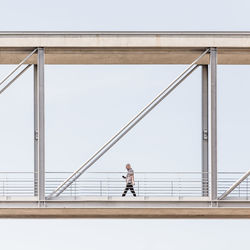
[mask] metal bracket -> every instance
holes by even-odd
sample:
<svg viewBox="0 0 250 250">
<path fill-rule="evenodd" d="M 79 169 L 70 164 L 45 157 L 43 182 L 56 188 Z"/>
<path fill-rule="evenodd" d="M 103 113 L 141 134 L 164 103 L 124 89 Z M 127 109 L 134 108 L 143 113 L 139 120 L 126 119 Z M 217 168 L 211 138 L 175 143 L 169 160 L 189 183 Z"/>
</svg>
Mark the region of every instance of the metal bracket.
<svg viewBox="0 0 250 250">
<path fill-rule="evenodd" d="M 39 140 L 39 135 L 38 130 L 35 130 L 34 132 L 34 136 L 35 140 Z"/>
<path fill-rule="evenodd" d="M 208 140 L 208 131 L 209 130 L 205 129 L 203 131 L 203 140 Z"/>
</svg>

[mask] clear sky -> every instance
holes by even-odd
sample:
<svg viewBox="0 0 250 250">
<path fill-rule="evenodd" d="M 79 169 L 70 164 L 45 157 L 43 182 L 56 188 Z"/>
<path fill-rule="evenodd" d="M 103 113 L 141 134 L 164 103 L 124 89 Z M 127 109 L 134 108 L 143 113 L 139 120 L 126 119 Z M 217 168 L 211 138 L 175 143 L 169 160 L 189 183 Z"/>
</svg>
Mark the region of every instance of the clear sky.
<svg viewBox="0 0 250 250">
<path fill-rule="evenodd" d="M 72 171 L 81 165 L 87 157 L 99 147 L 171 81 L 185 66 L 146 65 L 126 66 L 79 65 L 77 66 L 46 66 L 46 170 Z M 0 31 L 20 31 L 24 30 L 43 31 L 49 30 L 72 31 L 230 31 L 250 31 L 249 1 L 212 0 L 208 2 L 197 0 L 184 1 L 152 0 L 129 0 L 125 1 L 113 0 L 50 1 L 44 0 L 39 2 L 14 0 L 1 2 Z M 83 249 L 135 249 L 208 249 L 215 248 L 228 250 L 239 248 L 247 249 L 250 220 L 72 220 L 0 220 L 1 246 L 5 249 Z M 92 168 L 97 171 L 122 171 L 127 160 L 132 163 L 136 171 L 200 171 L 201 166 L 200 137 L 201 114 L 200 85 L 200 71 L 197 71 L 188 79 L 122 141 Z M 218 166 L 220 171 L 244 171 L 249 169 L 250 162 L 248 148 L 250 137 L 249 95 L 250 89 L 250 75 L 249 66 L 218 66 Z M 32 70 L 24 74 L 0 99 L 0 114 L 1 118 L 0 133 L 0 161 L 1 171 L 26 170 L 33 170 L 33 139 Z M 13 66 L 0 66 L 0 79 L 5 76 Z"/>
</svg>

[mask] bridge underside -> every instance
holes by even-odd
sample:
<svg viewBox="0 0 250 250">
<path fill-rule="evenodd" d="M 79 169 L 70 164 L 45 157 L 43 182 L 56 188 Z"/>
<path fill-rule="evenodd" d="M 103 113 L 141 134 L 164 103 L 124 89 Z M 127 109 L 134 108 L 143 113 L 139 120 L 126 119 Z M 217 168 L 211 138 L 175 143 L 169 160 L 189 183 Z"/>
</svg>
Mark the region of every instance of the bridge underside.
<svg viewBox="0 0 250 250">
<path fill-rule="evenodd" d="M 163 48 L 159 47 L 153 48 L 130 48 L 126 47 L 108 48 L 101 47 L 93 48 L 73 48 L 45 48 L 45 63 L 48 64 L 112 64 L 189 64 L 197 58 L 207 47 L 193 48 Z M 233 64 L 250 64 L 250 48 L 218 48 L 218 64 L 224 64 L 228 65 Z M 17 64 L 21 62 L 34 47 L 28 48 L 0 48 L 0 64 Z M 36 64 L 37 60 L 37 56 L 35 53 L 31 58 L 27 60 L 27 64 Z M 209 64 L 209 55 L 207 55 L 198 62 L 201 64 Z"/>
<path fill-rule="evenodd" d="M 162 218 L 171 219 L 177 218 L 184 219 L 219 219 L 233 219 L 250 218 L 250 208 L 0 208 L 0 218 L 49 218 L 57 219 L 62 218 L 129 218 L 140 219 L 147 218 L 158 219 Z"/>
</svg>

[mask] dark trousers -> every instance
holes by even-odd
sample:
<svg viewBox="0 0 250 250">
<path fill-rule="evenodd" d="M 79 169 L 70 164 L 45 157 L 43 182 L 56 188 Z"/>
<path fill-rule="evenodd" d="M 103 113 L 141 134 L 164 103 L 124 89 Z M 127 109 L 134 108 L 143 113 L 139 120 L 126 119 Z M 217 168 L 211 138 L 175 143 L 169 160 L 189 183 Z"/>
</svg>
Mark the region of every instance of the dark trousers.
<svg viewBox="0 0 250 250">
<path fill-rule="evenodd" d="M 136 193 L 135 192 L 132 184 L 128 183 L 125 188 L 123 193 L 122 196 L 126 196 L 126 195 L 128 191 L 129 190 L 130 190 L 134 197 L 135 195 L 136 197 Z"/>
</svg>

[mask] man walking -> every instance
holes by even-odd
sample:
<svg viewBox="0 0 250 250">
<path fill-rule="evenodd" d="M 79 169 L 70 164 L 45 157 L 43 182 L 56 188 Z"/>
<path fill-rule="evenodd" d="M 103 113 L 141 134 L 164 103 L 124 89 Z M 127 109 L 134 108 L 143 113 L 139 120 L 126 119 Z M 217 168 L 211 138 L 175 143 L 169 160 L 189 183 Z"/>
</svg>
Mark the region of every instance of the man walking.
<svg viewBox="0 0 250 250">
<path fill-rule="evenodd" d="M 126 186 L 122 195 L 122 196 L 126 196 L 126 195 L 129 189 L 135 198 L 136 194 L 133 187 L 135 185 L 134 180 L 134 173 L 133 169 L 132 169 L 130 164 L 126 164 L 127 174 L 125 178 L 125 176 L 121 176 L 125 179 L 126 179 Z"/>
</svg>

